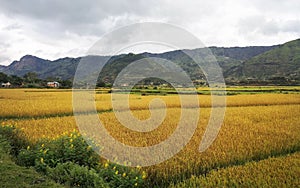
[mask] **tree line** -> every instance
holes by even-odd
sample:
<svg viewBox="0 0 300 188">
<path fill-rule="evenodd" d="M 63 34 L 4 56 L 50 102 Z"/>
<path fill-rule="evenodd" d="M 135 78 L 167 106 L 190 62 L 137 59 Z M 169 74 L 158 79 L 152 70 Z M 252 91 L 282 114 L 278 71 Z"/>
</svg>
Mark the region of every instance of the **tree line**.
<svg viewBox="0 0 300 188">
<path fill-rule="evenodd" d="M 15 87 L 34 88 L 44 88 L 48 87 L 47 84 L 49 82 L 55 81 L 60 83 L 60 88 L 71 88 L 72 86 L 72 82 L 69 80 L 64 80 L 57 78 L 49 77 L 45 79 L 41 79 L 39 78 L 37 73 L 33 72 L 29 72 L 27 73 L 22 77 L 20 77 L 16 75 L 8 75 L 4 73 L 0 72 L 0 84 L 3 83 L 8 83 L 8 82 L 12 85 L 9 87 Z"/>
</svg>

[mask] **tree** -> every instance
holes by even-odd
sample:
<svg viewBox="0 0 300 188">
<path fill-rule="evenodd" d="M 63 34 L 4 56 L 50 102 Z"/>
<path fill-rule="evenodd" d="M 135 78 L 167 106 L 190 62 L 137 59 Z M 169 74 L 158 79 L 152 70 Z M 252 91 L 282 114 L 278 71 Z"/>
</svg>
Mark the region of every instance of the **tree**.
<svg viewBox="0 0 300 188">
<path fill-rule="evenodd" d="M 25 74 L 24 77 L 25 81 L 29 83 L 34 83 L 38 81 L 38 77 L 37 73 L 33 72 L 29 72 Z"/>
<path fill-rule="evenodd" d="M 10 81 L 12 85 L 18 85 L 19 86 L 23 84 L 23 79 L 15 75 L 11 75 L 13 76 L 10 76 Z"/>
<path fill-rule="evenodd" d="M 5 74 L 1 72 L 0 73 L 0 82 L 4 82 L 5 83 L 9 81 L 9 77 Z"/>
<path fill-rule="evenodd" d="M 63 88 L 71 88 L 72 86 L 72 82 L 69 80 L 64 80 L 60 81 L 60 82 Z"/>
<path fill-rule="evenodd" d="M 105 87 L 106 86 L 105 82 L 101 81 L 97 82 L 97 85 L 95 86 L 100 87 Z"/>
</svg>

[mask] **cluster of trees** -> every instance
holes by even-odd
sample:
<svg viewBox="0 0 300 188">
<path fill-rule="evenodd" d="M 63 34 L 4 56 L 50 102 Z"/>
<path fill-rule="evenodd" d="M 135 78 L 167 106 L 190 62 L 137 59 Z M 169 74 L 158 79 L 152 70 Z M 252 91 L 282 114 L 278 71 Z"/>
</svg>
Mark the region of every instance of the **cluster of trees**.
<svg viewBox="0 0 300 188">
<path fill-rule="evenodd" d="M 39 88 L 47 87 L 47 82 L 56 81 L 60 83 L 60 88 L 71 88 L 72 86 L 72 82 L 69 80 L 62 80 L 58 78 L 52 78 L 40 79 L 37 74 L 38 73 L 33 72 L 29 72 L 24 75 L 25 76 L 21 77 L 14 75 L 7 75 L 1 72 L 0 73 L 0 84 L 9 82 L 11 85 L 11 87 Z"/>
</svg>

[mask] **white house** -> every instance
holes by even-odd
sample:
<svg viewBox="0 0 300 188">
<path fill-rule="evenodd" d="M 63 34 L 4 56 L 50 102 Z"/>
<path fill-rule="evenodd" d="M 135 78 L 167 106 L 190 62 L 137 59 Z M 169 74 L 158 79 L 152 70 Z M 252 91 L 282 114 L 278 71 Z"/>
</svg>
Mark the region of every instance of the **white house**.
<svg viewBox="0 0 300 188">
<path fill-rule="evenodd" d="M 56 88 L 60 86 L 60 83 L 55 81 L 53 82 L 47 82 L 47 86 L 50 87 Z"/>
<path fill-rule="evenodd" d="M 9 82 L 5 83 L 2 83 L 1 86 L 4 87 L 11 87 L 11 83 Z"/>
</svg>

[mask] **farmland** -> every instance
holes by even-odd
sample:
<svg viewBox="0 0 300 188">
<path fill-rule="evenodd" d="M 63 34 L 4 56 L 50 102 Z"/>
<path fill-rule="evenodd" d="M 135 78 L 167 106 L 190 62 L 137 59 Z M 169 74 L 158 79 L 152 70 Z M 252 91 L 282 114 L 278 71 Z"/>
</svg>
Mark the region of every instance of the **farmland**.
<svg viewBox="0 0 300 188">
<path fill-rule="evenodd" d="M 211 115 L 211 97 L 207 88 L 199 88 L 197 97 L 200 107 L 200 114 L 197 127 L 190 141 L 180 152 L 170 159 L 154 166 L 142 167 L 142 171 L 146 173 L 145 185 L 151 187 L 155 186 L 162 187 L 173 186 L 178 187 L 203 186 L 265 186 L 269 187 L 278 186 L 299 186 L 298 178 L 300 174 L 299 168 L 290 168 L 299 165 L 300 139 L 300 100 L 299 87 L 274 87 L 260 88 L 256 87 L 246 88 L 232 87 L 227 89 L 232 95 L 226 96 L 226 110 L 224 120 L 218 136 L 211 146 L 205 152 L 199 153 L 199 145 Z M 72 90 L 38 89 L 1 89 L 0 94 L 0 120 L 2 126 L 13 126 L 20 130 L 24 138 L 33 144 L 45 139 L 54 140 L 78 131 L 72 105 Z M 181 102 L 178 95 L 165 93 L 161 95 L 142 95 L 138 91 L 129 95 L 129 105 L 133 115 L 139 119 L 144 120 L 150 117 L 149 104 L 153 99 L 158 98 L 165 102 L 167 109 L 166 116 L 159 127 L 149 132 L 138 132 L 132 131 L 122 125 L 118 120 L 112 108 L 112 101 L 111 94 L 106 91 L 96 91 L 94 96 L 97 113 L 108 132 L 117 140 L 127 145 L 142 147 L 155 145 L 167 139 L 176 129 L 181 113 Z M 198 107 L 194 102 L 186 97 L 187 110 L 192 110 Z M 278 178 L 287 179 L 286 184 L 272 180 Z M 264 171 L 268 179 L 264 181 L 263 175 L 257 171 Z M 160 113 L 160 107 L 153 110 Z M 81 115 L 89 118 L 88 114 Z"/>
</svg>

